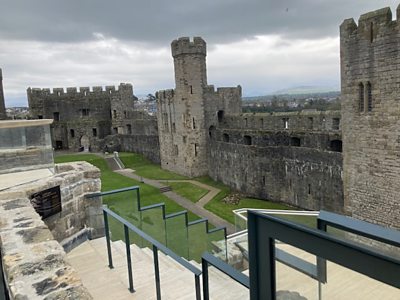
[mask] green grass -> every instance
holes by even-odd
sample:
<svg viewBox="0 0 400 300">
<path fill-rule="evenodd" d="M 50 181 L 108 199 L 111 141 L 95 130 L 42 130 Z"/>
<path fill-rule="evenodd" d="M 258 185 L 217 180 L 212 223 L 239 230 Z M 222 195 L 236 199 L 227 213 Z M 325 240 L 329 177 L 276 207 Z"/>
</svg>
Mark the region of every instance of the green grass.
<svg viewBox="0 0 400 300">
<path fill-rule="evenodd" d="M 187 177 L 182 176 L 166 170 L 161 169 L 161 166 L 153 163 L 143 156 L 144 155 L 133 153 L 120 153 L 120 158 L 126 167 L 135 170 L 136 174 L 145 178 L 159 180 L 174 180 L 187 179 Z"/>
<path fill-rule="evenodd" d="M 190 227 L 190 235 L 193 237 L 188 240 L 184 225 L 185 219 L 184 215 L 163 221 L 161 208 L 155 209 L 147 210 L 139 214 L 137 210 L 136 194 L 131 191 L 103 197 L 103 202 L 111 209 L 136 226 L 141 228 L 150 235 L 161 242 L 165 243 L 166 236 L 168 241 L 168 246 L 177 253 L 183 256 L 187 256 L 189 246 L 190 258 L 198 260 L 204 250 L 204 246 L 207 242 L 207 236 L 204 237 L 204 226 L 198 225 Z M 116 173 L 111 170 L 104 159 L 98 156 L 91 154 L 70 154 L 55 157 L 55 162 L 59 163 L 77 161 L 86 161 L 98 167 L 101 171 L 102 191 L 117 189 L 132 186 L 139 186 L 141 205 L 142 207 L 159 203 L 165 203 L 165 209 L 168 214 L 184 211 L 185 209 L 173 201 L 168 198 L 157 189 L 153 187 Z M 124 240 L 123 225 L 112 218 L 108 218 L 113 240 Z M 149 246 L 136 235 L 131 232 L 130 234 L 131 242 L 144 246 Z M 195 221 L 200 217 L 188 211 L 188 221 Z M 167 234 L 165 235 L 165 223 L 167 227 Z M 192 238 L 194 237 L 202 237 L 204 238 Z"/>
<path fill-rule="evenodd" d="M 244 208 L 269 209 L 278 209 L 285 210 L 292 209 L 290 210 L 297 209 L 290 206 L 280 203 L 257 199 L 251 198 L 242 198 L 237 205 L 224 203 L 222 201 L 225 197 L 231 193 L 230 188 L 221 183 L 214 181 L 210 178 L 206 176 L 202 177 L 194 178 L 198 181 L 208 185 L 213 186 L 221 190 L 212 200 L 205 205 L 206 209 L 219 216 L 232 224 L 235 224 L 235 216 L 232 211 L 237 209 Z M 285 219 L 300 223 L 304 225 L 316 228 L 316 221 L 314 217 L 300 216 L 278 216 Z"/>
<path fill-rule="evenodd" d="M 188 182 L 168 182 L 168 185 L 171 186 L 173 191 L 179 195 L 193 202 L 197 202 L 199 200 L 208 193 L 208 190 Z"/>
</svg>

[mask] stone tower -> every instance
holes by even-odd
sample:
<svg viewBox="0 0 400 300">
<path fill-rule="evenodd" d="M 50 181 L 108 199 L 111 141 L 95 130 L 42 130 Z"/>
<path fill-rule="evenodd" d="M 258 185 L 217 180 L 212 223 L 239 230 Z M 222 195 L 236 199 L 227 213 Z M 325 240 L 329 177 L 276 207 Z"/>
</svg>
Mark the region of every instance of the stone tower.
<svg viewBox="0 0 400 300">
<path fill-rule="evenodd" d="M 399 87 L 400 77 L 400 32 L 399 7 L 397 11 L 397 20 L 392 21 L 392 14 L 390 8 L 385 8 L 362 15 L 357 25 L 352 18 L 345 20 L 340 27 L 342 120 L 343 147 L 343 164 L 344 172 L 343 176 L 345 207 L 348 213 L 357 218 L 374 221 L 381 224 L 393 227 L 400 228 L 400 99 Z"/>
<path fill-rule="evenodd" d="M 3 82 L 2 84 L 3 78 L 2 74 L 2 70 L 0 67 L 0 120 L 5 120 L 6 118 L 5 102 L 3 88 Z"/>
<path fill-rule="evenodd" d="M 161 91 L 157 93 L 158 108 L 158 124 L 160 136 L 160 151 L 162 167 L 191 177 L 204 175 L 207 174 L 207 140 L 205 118 L 205 104 L 204 95 L 207 84 L 206 63 L 206 43 L 201 37 L 195 37 L 192 41 L 188 38 L 181 38 L 173 41 L 171 45 L 172 55 L 174 59 L 175 79 L 176 86 L 175 90 L 171 90 Z"/>
</svg>

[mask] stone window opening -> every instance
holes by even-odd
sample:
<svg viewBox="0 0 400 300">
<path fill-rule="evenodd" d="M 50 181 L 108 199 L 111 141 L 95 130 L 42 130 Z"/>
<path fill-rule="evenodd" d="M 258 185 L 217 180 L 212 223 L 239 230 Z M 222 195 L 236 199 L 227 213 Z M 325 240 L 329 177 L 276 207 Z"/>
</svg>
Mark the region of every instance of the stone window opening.
<svg viewBox="0 0 400 300">
<path fill-rule="evenodd" d="M 54 121 L 60 121 L 60 113 L 59 112 L 55 112 L 54 111 L 53 116 Z"/>
<path fill-rule="evenodd" d="M 244 124 L 245 122 L 245 127 L 248 127 L 248 120 L 246 117 L 244 120 L 245 121 Z"/>
<path fill-rule="evenodd" d="M 244 138 L 244 144 L 247 145 L 252 145 L 252 137 L 247 135 L 245 135 Z"/>
<path fill-rule="evenodd" d="M 372 43 L 374 39 L 374 25 L 372 21 L 370 24 L 369 32 L 370 40 L 371 44 Z"/>
<path fill-rule="evenodd" d="M 124 111 L 124 118 L 127 118 L 127 111 Z"/>
<path fill-rule="evenodd" d="M 372 110 L 372 87 L 370 82 L 369 81 L 366 85 L 367 93 L 367 98 L 368 112 L 371 112 Z"/>
<path fill-rule="evenodd" d="M 118 127 L 114 127 L 113 130 L 113 132 L 114 134 L 118 134 Z"/>
<path fill-rule="evenodd" d="M 340 118 L 333 118 L 332 121 L 332 129 L 335 130 L 339 130 L 340 126 Z"/>
<path fill-rule="evenodd" d="M 57 96 L 60 96 L 61 94 L 59 90 L 57 93 Z"/>
<path fill-rule="evenodd" d="M 226 133 L 224 133 L 223 136 L 223 141 L 225 142 L 229 142 L 229 135 Z"/>
<path fill-rule="evenodd" d="M 127 126 L 127 134 L 132 134 L 132 125 L 130 124 L 125 125 Z"/>
<path fill-rule="evenodd" d="M 195 119 L 193 116 L 192 121 L 192 128 L 195 129 L 196 129 L 196 126 Z"/>
<path fill-rule="evenodd" d="M 300 138 L 296 137 L 291 137 L 290 141 L 290 145 L 294 147 L 299 147 L 301 146 L 301 142 Z"/>
<path fill-rule="evenodd" d="M 183 143 L 186 143 L 187 138 L 185 137 L 187 136 L 183 136 L 182 139 Z"/>
<path fill-rule="evenodd" d="M 193 89 L 191 84 L 190 87 L 190 94 L 193 94 Z"/>
<path fill-rule="evenodd" d="M 210 139 L 214 139 L 215 133 L 215 126 L 210 126 L 209 129 L 209 137 Z"/>
<path fill-rule="evenodd" d="M 85 89 L 84 93 L 84 96 L 87 96 L 87 91 Z"/>
<path fill-rule="evenodd" d="M 313 118 L 312 117 L 308 117 L 308 129 L 313 130 Z"/>
<path fill-rule="evenodd" d="M 223 110 L 219 110 L 217 113 L 218 122 L 222 122 L 222 121 L 224 117 L 224 111 Z"/>
<path fill-rule="evenodd" d="M 75 137 L 75 133 L 74 129 L 70 129 L 70 134 L 71 138 L 74 138 Z"/>
<path fill-rule="evenodd" d="M 172 123 L 172 130 L 174 134 L 176 131 L 176 127 L 175 123 Z"/>
<path fill-rule="evenodd" d="M 164 124 L 164 128 L 168 133 L 168 113 L 163 113 L 163 120 Z"/>
<path fill-rule="evenodd" d="M 82 117 L 89 116 L 89 109 L 86 108 L 81 110 L 81 115 Z"/>
<path fill-rule="evenodd" d="M 198 154 L 198 145 L 196 142 L 194 145 L 194 155 L 197 156 Z"/>
<path fill-rule="evenodd" d="M 364 87 L 363 83 L 359 83 L 359 112 L 363 112 L 364 110 Z"/>
<path fill-rule="evenodd" d="M 289 118 L 284 118 L 282 119 L 283 123 L 283 128 L 285 129 L 289 129 Z"/>
<path fill-rule="evenodd" d="M 263 128 L 264 126 L 264 120 L 262 117 L 260 120 L 260 127 Z"/>
<path fill-rule="evenodd" d="M 115 110 L 111 111 L 114 113 L 112 113 L 112 117 L 113 119 L 117 118 L 117 111 Z"/>
<path fill-rule="evenodd" d="M 266 183 L 266 179 L 265 176 L 262 176 L 263 185 L 267 184 Z"/>
<path fill-rule="evenodd" d="M 308 184 L 308 195 L 311 195 L 311 184 Z"/>
<path fill-rule="evenodd" d="M 330 142 L 330 151 L 338 152 L 342 152 L 342 141 L 340 140 L 333 140 L 331 141 Z"/>
<path fill-rule="evenodd" d="M 174 155 L 178 156 L 179 154 L 178 145 L 174 145 Z"/>
<path fill-rule="evenodd" d="M 42 115 L 38 115 L 38 119 L 43 119 L 43 116 Z"/>
<path fill-rule="evenodd" d="M 97 128 L 92 128 L 92 133 L 93 137 L 97 137 Z"/>
</svg>

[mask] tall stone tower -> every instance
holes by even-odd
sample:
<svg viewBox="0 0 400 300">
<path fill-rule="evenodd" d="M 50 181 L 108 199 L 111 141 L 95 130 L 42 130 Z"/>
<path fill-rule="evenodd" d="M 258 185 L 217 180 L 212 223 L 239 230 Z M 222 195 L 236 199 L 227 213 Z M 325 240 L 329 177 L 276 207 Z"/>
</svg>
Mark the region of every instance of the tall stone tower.
<svg viewBox="0 0 400 300">
<path fill-rule="evenodd" d="M 180 38 L 172 42 L 171 47 L 174 60 L 175 77 L 176 89 L 172 90 L 161 91 L 157 93 L 158 109 L 158 124 L 160 136 L 160 151 L 162 167 L 191 177 L 204 175 L 207 174 L 207 140 L 205 118 L 205 104 L 204 95 L 207 84 L 206 63 L 206 43 L 201 37 L 195 37 L 192 41 L 188 38 Z"/>
<path fill-rule="evenodd" d="M 354 217 L 366 220 L 374 220 L 378 223 L 396 228 L 400 228 L 400 89 L 400 32 L 399 7 L 397 11 L 397 20 L 392 21 L 392 14 L 390 8 L 384 8 L 361 16 L 357 25 L 353 19 L 348 19 L 343 22 L 340 28 L 342 120 L 343 150 L 343 164 L 344 172 L 343 176 L 345 208 Z"/>
<path fill-rule="evenodd" d="M 2 84 L 3 78 L 2 74 L 2 70 L 0 67 L 0 120 L 5 120 L 6 118 L 5 102 L 3 88 L 3 82 Z"/>
</svg>

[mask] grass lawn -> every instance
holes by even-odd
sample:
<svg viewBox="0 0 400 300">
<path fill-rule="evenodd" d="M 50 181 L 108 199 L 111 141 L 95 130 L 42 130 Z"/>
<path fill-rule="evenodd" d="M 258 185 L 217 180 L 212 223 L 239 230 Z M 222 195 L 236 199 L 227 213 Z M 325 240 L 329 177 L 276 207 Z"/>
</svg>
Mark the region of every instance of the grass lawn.
<svg viewBox="0 0 400 300">
<path fill-rule="evenodd" d="M 125 166 L 125 167 L 133 169 L 137 175 L 141 176 L 145 178 L 159 180 L 172 180 L 187 179 L 187 177 L 179 175 L 169 171 L 161 169 L 160 165 L 153 163 L 142 155 L 141 154 L 121 152 L 119 155 L 121 159 Z"/>
<path fill-rule="evenodd" d="M 204 249 L 204 245 L 207 245 L 207 237 L 204 233 L 204 225 L 197 225 L 189 227 L 190 236 L 188 238 L 184 225 L 185 219 L 184 215 L 169 219 L 163 220 L 161 208 L 147 210 L 140 213 L 137 210 L 137 203 L 136 194 L 132 191 L 102 197 L 104 202 L 111 209 L 133 224 L 139 227 L 152 236 L 169 247 L 177 253 L 183 256 L 187 255 L 189 246 L 190 259 L 199 259 Z M 102 191 L 106 191 L 131 186 L 139 186 L 141 207 L 159 203 L 165 203 L 165 209 L 168 214 L 184 211 L 185 209 L 161 193 L 158 189 L 119 174 L 112 172 L 103 158 L 93 154 L 67 154 L 69 155 L 55 156 L 55 163 L 78 161 L 86 161 L 98 167 L 101 171 Z M 113 240 L 124 240 L 123 225 L 109 217 L 109 223 Z M 140 245 L 145 245 L 137 235 L 130 233 L 131 241 Z M 199 219 L 200 217 L 188 211 L 188 220 L 193 221 Z M 165 228 L 167 228 L 167 232 L 165 234 Z M 194 237 L 203 237 L 201 238 L 192 238 Z"/>
<path fill-rule="evenodd" d="M 208 190 L 188 182 L 168 182 L 167 186 L 168 185 L 171 186 L 173 191 L 179 195 L 193 202 L 197 202 L 199 200 L 208 193 Z"/>
<path fill-rule="evenodd" d="M 221 183 L 214 181 L 210 178 L 206 176 L 202 177 L 194 178 L 198 181 L 220 189 L 221 191 L 209 202 L 205 206 L 205 208 L 229 222 L 235 225 L 235 216 L 232 211 L 236 209 L 245 208 L 270 209 L 295 210 L 297 209 L 284 204 L 263 200 L 251 198 L 242 198 L 237 205 L 225 203 L 221 201 L 231 192 L 230 188 Z M 316 226 L 316 218 L 312 217 L 302 216 L 278 216 L 280 217 L 309 226 L 315 228 Z"/>
</svg>

